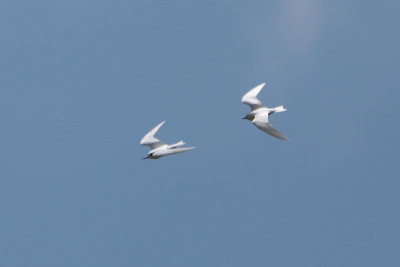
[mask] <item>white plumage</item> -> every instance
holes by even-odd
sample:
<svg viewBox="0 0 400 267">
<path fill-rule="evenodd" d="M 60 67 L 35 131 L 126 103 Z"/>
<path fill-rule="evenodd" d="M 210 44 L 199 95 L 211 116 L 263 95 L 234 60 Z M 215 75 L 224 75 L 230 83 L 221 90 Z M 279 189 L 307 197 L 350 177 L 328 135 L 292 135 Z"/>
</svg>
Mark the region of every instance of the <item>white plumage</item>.
<svg viewBox="0 0 400 267">
<path fill-rule="evenodd" d="M 274 113 L 286 111 L 286 110 L 283 106 L 279 106 L 272 108 L 265 107 L 257 97 L 257 96 L 264 86 L 265 82 L 255 87 L 245 94 L 242 98 L 242 103 L 246 104 L 250 106 L 251 112 L 243 118 L 251 121 L 256 127 L 265 132 L 277 138 L 288 141 L 289 139 L 276 129 L 269 121 L 269 115 Z"/>
<path fill-rule="evenodd" d="M 157 159 L 164 156 L 180 153 L 190 150 L 194 149 L 196 147 L 190 147 L 178 148 L 186 143 L 182 141 L 180 141 L 171 145 L 165 144 L 158 139 L 154 137 L 154 136 L 159 129 L 165 122 L 166 121 L 163 121 L 160 123 L 145 135 L 140 142 L 140 145 L 149 146 L 151 150 L 148 153 L 147 157 L 143 158 L 146 159 L 148 158 L 153 159 Z"/>
</svg>

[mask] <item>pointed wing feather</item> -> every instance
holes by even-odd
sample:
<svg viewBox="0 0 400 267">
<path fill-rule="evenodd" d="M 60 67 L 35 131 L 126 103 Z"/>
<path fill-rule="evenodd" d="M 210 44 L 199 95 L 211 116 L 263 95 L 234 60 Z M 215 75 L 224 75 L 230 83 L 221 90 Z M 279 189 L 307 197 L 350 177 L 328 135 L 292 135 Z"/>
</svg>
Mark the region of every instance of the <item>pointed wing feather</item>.
<svg viewBox="0 0 400 267">
<path fill-rule="evenodd" d="M 157 151 L 153 154 L 156 156 L 166 156 L 180 153 L 188 151 L 193 149 L 196 147 L 186 147 L 182 148 L 178 148 L 170 149 L 169 148 L 165 150 L 161 151 Z"/>
<path fill-rule="evenodd" d="M 242 103 L 249 105 L 252 111 L 263 106 L 261 102 L 257 97 L 258 93 L 261 91 L 265 84 L 266 83 L 263 83 L 255 87 L 245 94 L 242 98 Z"/>
<path fill-rule="evenodd" d="M 154 136 L 159 129 L 165 122 L 166 121 L 163 121 L 160 123 L 145 135 L 140 142 L 140 145 L 142 145 L 148 146 L 152 149 L 154 149 L 163 145 L 165 144 L 160 141 L 160 140 L 154 137 Z"/>
<path fill-rule="evenodd" d="M 258 128 L 263 131 L 277 138 L 288 141 L 289 139 L 276 129 L 268 120 L 268 114 L 266 113 L 256 114 L 254 121 L 253 119 L 253 124 Z"/>
</svg>

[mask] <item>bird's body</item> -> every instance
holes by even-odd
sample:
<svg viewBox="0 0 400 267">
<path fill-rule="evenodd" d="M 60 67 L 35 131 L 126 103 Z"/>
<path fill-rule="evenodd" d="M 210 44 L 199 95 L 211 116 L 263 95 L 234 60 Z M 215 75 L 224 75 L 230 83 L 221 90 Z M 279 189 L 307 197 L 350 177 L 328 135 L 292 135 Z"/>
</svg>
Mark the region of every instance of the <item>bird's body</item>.
<svg viewBox="0 0 400 267">
<path fill-rule="evenodd" d="M 269 115 L 274 113 L 286 111 L 286 110 L 283 106 L 279 106 L 272 108 L 265 107 L 257 97 L 258 94 L 264 86 L 265 82 L 255 87 L 245 94 L 242 98 L 242 103 L 249 105 L 252 111 L 246 115 L 243 119 L 251 120 L 256 127 L 265 132 L 277 138 L 284 140 L 288 140 L 288 138 L 278 131 L 269 121 Z"/>
<path fill-rule="evenodd" d="M 180 148 L 180 146 L 182 146 L 186 143 L 182 141 L 180 141 L 177 143 L 170 145 L 162 143 L 160 140 L 154 137 L 155 134 L 159 129 L 165 122 L 166 121 L 163 121 L 155 127 L 149 132 L 144 136 L 140 142 L 140 146 L 141 145 L 149 146 L 151 150 L 148 153 L 147 157 L 143 158 L 146 159 L 157 159 L 164 156 L 176 154 L 184 152 L 190 150 L 194 149 L 196 147 L 188 147 Z"/>
</svg>

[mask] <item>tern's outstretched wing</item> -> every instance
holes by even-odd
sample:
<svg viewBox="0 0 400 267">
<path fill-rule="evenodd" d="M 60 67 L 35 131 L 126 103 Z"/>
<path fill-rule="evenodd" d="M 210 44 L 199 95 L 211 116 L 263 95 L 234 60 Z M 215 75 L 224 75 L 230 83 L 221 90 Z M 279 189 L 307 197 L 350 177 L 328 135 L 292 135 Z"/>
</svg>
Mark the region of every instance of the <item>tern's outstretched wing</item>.
<svg viewBox="0 0 400 267">
<path fill-rule="evenodd" d="M 157 151 L 152 155 L 157 156 L 164 156 L 176 154 L 188 151 L 193 149 L 196 147 L 182 147 L 184 148 L 180 148 L 168 149 L 160 151 Z"/>
<path fill-rule="evenodd" d="M 252 121 L 255 126 L 261 130 L 277 138 L 288 141 L 289 139 L 286 137 L 273 126 L 268 120 L 268 114 L 266 113 L 261 113 L 256 115 L 254 120 Z"/>
<path fill-rule="evenodd" d="M 163 121 L 155 127 L 144 136 L 140 142 L 140 146 L 141 145 L 149 146 L 152 150 L 165 144 L 160 141 L 160 140 L 154 137 L 155 134 L 159 129 L 165 122 L 166 121 Z"/>
<path fill-rule="evenodd" d="M 258 93 L 261 91 L 265 84 L 266 83 L 263 83 L 255 87 L 245 94 L 242 98 L 242 103 L 249 105 L 252 111 L 263 106 L 261 102 L 257 97 Z"/>
</svg>

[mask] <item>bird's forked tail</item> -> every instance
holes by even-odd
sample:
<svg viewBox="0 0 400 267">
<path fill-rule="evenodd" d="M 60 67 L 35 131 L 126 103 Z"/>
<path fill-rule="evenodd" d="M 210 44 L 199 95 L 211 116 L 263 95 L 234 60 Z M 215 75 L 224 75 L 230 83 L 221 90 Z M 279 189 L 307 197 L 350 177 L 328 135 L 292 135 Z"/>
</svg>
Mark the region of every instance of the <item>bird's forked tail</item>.
<svg viewBox="0 0 400 267">
<path fill-rule="evenodd" d="M 283 105 L 279 106 L 278 106 L 272 109 L 274 113 L 277 112 L 283 112 L 287 110 L 283 107 Z"/>
</svg>

